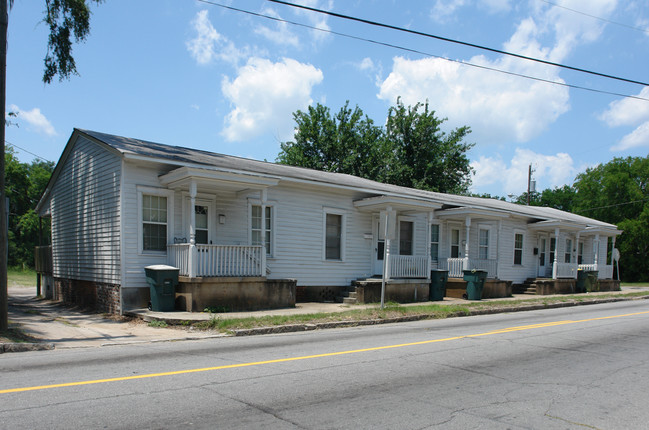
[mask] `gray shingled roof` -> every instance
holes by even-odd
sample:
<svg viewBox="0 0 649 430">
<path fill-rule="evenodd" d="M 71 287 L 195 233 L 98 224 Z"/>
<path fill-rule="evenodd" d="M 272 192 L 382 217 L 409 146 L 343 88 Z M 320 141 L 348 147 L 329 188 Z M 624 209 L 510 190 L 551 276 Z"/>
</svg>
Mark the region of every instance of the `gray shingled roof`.
<svg viewBox="0 0 649 430">
<path fill-rule="evenodd" d="M 76 130 L 106 144 L 123 154 L 139 155 L 159 160 L 167 160 L 173 164 L 183 165 L 188 163 L 207 166 L 214 168 L 262 174 L 289 180 L 291 179 L 356 188 L 384 194 L 410 197 L 444 204 L 447 207 L 464 207 L 497 210 L 532 218 L 540 221 L 547 220 L 566 221 L 596 227 L 615 229 L 614 225 L 595 220 L 590 218 L 547 207 L 525 206 L 499 200 L 455 195 L 425 191 L 381 183 L 345 174 L 327 172 L 254 160 L 200 150 L 168 145 L 137 139 L 124 137 L 87 130 Z"/>
</svg>

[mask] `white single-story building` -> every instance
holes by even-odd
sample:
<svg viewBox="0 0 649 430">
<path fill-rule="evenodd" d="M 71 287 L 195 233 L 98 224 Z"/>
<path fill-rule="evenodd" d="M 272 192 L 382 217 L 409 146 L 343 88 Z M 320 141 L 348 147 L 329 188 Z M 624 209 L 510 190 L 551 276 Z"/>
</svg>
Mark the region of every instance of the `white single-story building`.
<svg viewBox="0 0 649 430">
<path fill-rule="evenodd" d="M 483 269 L 489 278 L 519 284 L 530 278 L 575 279 L 579 268 L 598 271 L 600 279 L 612 279 L 613 265 L 607 258 L 620 231 L 613 225 L 555 209 L 520 205 L 498 200 L 443 194 L 390 185 L 352 176 L 264 162 L 90 131 L 75 128 L 36 209 L 42 217 L 52 217 L 51 254 L 55 299 L 92 305 L 101 310 L 115 313 L 146 306 L 150 297 L 143 267 L 163 263 L 179 268 L 181 283 L 193 284 L 199 290 L 201 282 L 228 282 L 228 288 L 237 288 L 236 282 L 250 282 L 263 289 L 266 282 L 276 285 L 291 279 L 295 289 L 281 294 L 297 294 L 308 300 L 328 299 L 357 280 L 384 274 L 391 280 L 429 280 L 431 268 L 448 269 L 450 277 L 462 277 L 462 269 Z M 277 305 L 257 303 L 253 308 Z"/>
</svg>

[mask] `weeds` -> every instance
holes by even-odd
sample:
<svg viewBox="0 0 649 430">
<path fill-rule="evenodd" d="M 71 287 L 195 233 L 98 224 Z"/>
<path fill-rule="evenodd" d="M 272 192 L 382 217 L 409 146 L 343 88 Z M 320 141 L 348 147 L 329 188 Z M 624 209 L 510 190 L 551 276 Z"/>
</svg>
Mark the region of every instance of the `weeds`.
<svg viewBox="0 0 649 430">
<path fill-rule="evenodd" d="M 150 321 L 148 324 L 149 327 L 164 328 L 168 327 L 168 325 L 166 321 L 162 320 L 152 320 L 154 321 Z"/>
</svg>

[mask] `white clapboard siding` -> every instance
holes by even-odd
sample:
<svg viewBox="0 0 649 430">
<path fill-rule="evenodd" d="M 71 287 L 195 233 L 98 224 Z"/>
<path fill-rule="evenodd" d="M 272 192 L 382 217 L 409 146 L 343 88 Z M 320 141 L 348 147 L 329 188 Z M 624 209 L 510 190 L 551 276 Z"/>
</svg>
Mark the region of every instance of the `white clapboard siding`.
<svg viewBox="0 0 649 430">
<path fill-rule="evenodd" d="M 119 194 L 121 177 L 120 172 L 121 161 L 120 157 L 84 137 L 78 137 L 73 150 L 65 161 L 51 194 L 53 272 L 55 277 L 115 284 L 120 284 L 120 201 Z"/>
</svg>

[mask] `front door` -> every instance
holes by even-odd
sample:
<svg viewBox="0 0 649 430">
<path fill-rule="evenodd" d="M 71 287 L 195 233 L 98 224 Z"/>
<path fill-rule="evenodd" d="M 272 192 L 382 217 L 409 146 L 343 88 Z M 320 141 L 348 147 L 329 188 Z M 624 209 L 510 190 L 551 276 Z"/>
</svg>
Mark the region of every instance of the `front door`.
<svg viewBox="0 0 649 430">
<path fill-rule="evenodd" d="M 380 230 L 380 217 L 376 216 L 373 219 L 373 259 L 372 267 L 374 276 L 382 276 L 383 272 L 383 267 L 385 247 L 385 241 L 381 239 L 379 234 Z"/>
<path fill-rule="evenodd" d="M 546 277 L 547 271 L 548 262 L 547 255 L 547 237 L 541 236 L 539 239 L 538 263 L 538 272 L 537 276 L 542 277 Z"/>
<path fill-rule="evenodd" d="M 185 204 L 184 216 L 185 220 L 187 243 L 190 239 L 190 223 L 191 211 L 193 210 L 195 214 L 195 244 L 210 244 L 213 242 L 214 226 L 213 217 L 214 219 L 214 205 L 211 200 L 197 199 L 196 198 L 194 208 L 191 208 L 190 198 L 187 198 Z"/>
</svg>

